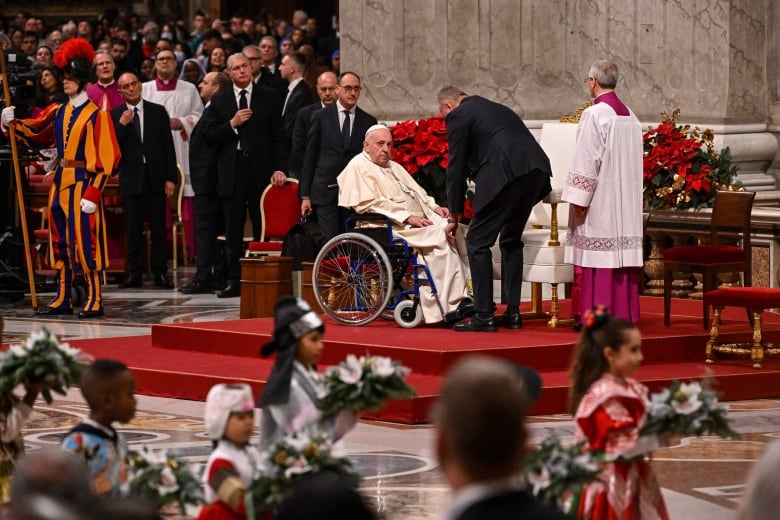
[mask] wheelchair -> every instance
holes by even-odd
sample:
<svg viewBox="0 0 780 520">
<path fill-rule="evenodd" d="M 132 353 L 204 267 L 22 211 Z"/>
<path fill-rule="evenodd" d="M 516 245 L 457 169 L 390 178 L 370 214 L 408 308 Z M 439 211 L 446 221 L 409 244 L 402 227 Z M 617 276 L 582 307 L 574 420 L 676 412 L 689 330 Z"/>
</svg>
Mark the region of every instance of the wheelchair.
<svg viewBox="0 0 780 520">
<path fill-rule="evenodd" d="M 370 214 L 354 214 L 347 219 L 346 232 L 331 239 L 320 250 L 314 262 L 312 274 L 312 284 L 315 298 L 320 306 L 329 317 L 339 324 L 353 326 L 366 325 L 381 316 L 386 319 L 394 319 L 402 328 L 413 328 L 420 324 L 423 319 L 420 297 L 420 285 L 429 285 L 438 302 L 438 293 L 428 267 L 417 261 L 417 255 L 404 239 L 393 236 L 391 221 L 382 215 Z M 385 222 L 381 227 L 354 227 L 360 221 Z"/>
</svg>

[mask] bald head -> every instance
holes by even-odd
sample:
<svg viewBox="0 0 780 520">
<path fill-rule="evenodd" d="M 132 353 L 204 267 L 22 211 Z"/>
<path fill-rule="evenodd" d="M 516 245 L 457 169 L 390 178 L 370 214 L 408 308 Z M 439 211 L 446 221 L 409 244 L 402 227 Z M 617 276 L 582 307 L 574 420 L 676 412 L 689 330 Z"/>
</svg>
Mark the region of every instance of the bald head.
<svg viewBox="0 0 780 520">
<path fill-rule="evenodd" d="M 316 87 L 320 101 L 326 106 L 333 104 L 337 98 L 337 84 L 338 82 L 337 77 L 333 72 L 327 71 L 318 76 Z"/>
</svg>

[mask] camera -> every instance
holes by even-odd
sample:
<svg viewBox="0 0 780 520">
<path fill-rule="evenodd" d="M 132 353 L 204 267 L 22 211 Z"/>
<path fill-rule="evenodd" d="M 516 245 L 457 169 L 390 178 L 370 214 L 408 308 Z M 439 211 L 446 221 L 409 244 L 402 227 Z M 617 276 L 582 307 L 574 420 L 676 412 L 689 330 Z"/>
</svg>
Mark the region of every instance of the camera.
<svg viewBox="0 0 780 520">
<path fill-rule="evenodd" d="M 6 71 L 6 76 L 11 97 L 11 105 L 16 107 L 15 114 L 17 118 L 27 118 L 31 116 L 32 108 L 35 102 L 36 94 L 36 84 L 40 77 L 40 71 L 33 69 L 33 62 L 29 60 L 25 54 L 17 51 L 5 51 Z M 0 109 L 5 106 L 4 98 L 0 96 Z M 0 78 L 0 86 L 2 83 L 2 78 Z"/>
</svg>

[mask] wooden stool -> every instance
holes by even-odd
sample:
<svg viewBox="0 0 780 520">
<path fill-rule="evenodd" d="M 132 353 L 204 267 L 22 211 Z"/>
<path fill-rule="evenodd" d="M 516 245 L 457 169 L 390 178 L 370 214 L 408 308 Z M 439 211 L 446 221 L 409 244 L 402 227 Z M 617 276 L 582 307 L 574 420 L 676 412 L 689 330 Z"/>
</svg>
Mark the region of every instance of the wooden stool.
<svg viewBox="0 0 780 520">
<path fill-rule="evenodd" d="M 780 289 L 757 287 L 734 287 L 715 290 L 704 293 L 704 306 L 712 305 L 714 314 L 709 339 L 706 346 L 706 363 L 710 364 L 714 363 L 714 352 L 734 354 L 750 354 L 753 364 L 753 368 L 761 368 L 763 359 L 765 354 L 780 354 L 780 348 L 764 345 L 762 334 L 762 312 L 766 309 L 780 307 Z M 747 311 L 753 327 L 753 344 L 747 343 L 722 344 L 717 341 L 719 330 L 721 312 L 725 306 L 744 307 Z"/>
<path fill-rule="evenodd" d="M 275 303 L 280 296 L 292 294 L 292 258 L 288 257 L 275 256 L 271 257 L 247 258 L 240 259 L 241 271 L 240 319 L 274 316 Z"/>
</svg>

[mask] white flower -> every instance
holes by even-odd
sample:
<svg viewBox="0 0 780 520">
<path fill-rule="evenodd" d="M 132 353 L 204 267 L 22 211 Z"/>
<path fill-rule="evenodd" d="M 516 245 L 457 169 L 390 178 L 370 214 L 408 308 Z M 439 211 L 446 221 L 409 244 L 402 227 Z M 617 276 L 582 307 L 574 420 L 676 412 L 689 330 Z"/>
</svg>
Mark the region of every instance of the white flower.
<svg viewBox="0 0 780 520">
<path fill-rule="evenodd" d="M 392 360 L 388 357 L 380 357 L 378 356 L 370 358 L 370 365 L 374 374 L 381 378 L 387 378 L 393 376 L 395 373 L 395 368 Z"/>
<path fill-rule="evenodd" d="M 29 336 L 27 340 L 28 347 L 31 348 L 40 341 L 41 342 L 51 341 L 55 344 L 57 344 L 56 336 L 51 336 L 47 329 L 43 328 L 32 332 Z"/>
<path fill-rule="evenodd" d="M 19 357 L 19 358 L 27 356 L 29 352 L 27 348 L 24 346 L 20 344 L 16 344 L 11 346 L 9 350 L 13 355 L 14 356 Z"/>
<path fill-rule="evenodd" d="M 163 496 L 174 493 L 180 489 L 175 475 L 173 471 L 170 467 L 167 466 L 163 468 L 160 477 L 160 481 L 158 487 L 158 491 L 161 496 Z"/>
<path fill-rule="evenodd" d="M 539 472 L 529 472 L 528 477 L 529 482 L 533 485 L 533 493 L 535 496 L 545 489 L 550 486 L 551 482 L 550 475 L 546 467 L 541 467 Z"/>
<path fill-rule="evenodd" d="M 81 350 L 75 347 L 71 347 L 68 343 L 62 343 L 58 345 L 58 346 L 61 351 L 67 355 L 73 358 L 77 358 L 81 354 Z"/>
<path fill-rule="evenodd" d="M 599 470 L 599 465 L 594 457 L 588 453 L 583 453 L 582 455 L 576 456 L 573 460 L 574 464 L 584 470 L 590 472 Z"/>
<path fill-rule="evenodd" d="M 346 357 L 345 362 L 340 365 L 339 378 L 341 381 L 347 384 L 355 384 L 361 380 L 363 371 L 362 361 L 355 357 L 355 356 L 351 354 Z"/>
<path fill-rule="evenodd" d="M 161 465 L 165 465 L 167 461 L 167 454 L 165 450 L 143 450 L 142 455 L 147 462 L 151 464 Z"/>
<path fill-rule="evenodd" d="M 697 411 L 703 404 L 699 397 L 702 388 L 698 382 L 693 382 L 688 384 L 685 383 L 681 384 L 679 389 L 675 394 L 671 402 L 671 406 L 678 414 L 689 415 Z"/>
</svg>

